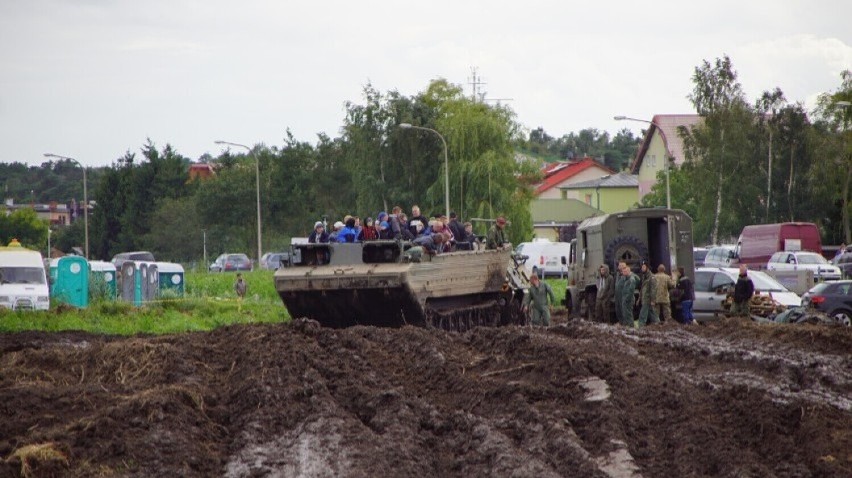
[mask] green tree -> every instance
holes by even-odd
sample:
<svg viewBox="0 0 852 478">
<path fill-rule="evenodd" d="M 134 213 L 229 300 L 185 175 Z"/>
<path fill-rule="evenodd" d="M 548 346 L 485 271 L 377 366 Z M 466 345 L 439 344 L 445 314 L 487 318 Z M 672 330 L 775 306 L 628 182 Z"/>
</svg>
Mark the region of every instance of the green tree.
<svg viewBox="0 0 852 478">
<path fill-rule="evenodd" d="M 45 250 L 47 243 L 47 221 L 39 218 L 34 210 L 30 208 L 22 208 L 14 211 L 10 215 L 6 216 L 5 212 L 0 211 L 0 245 L 6 246 L 13 238 L 16 239 L 25 247 L 37 250 Z"/>
</svg>

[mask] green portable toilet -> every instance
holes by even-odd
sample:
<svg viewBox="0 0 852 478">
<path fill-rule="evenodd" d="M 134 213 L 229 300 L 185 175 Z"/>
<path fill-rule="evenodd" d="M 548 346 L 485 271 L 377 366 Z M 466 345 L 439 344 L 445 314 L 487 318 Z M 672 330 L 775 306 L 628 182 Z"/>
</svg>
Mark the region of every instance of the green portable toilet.
<svg viewBox="0 0 852 478">
<path fill-rule="evenodd" d="M 100 297 L 111 300 L 116 299 L 117 289 L 117 273 L 115 265 L 110 262 L 100 261 L 89 261 L 90 270 L 89 279 L 89 288 L 90 298 Z"/>
<path fill-rule="evenodd" d="M 76 307 L 83 308 L 87 307 L 89 302 L 88 297 L 89 266 L 85 258 L 80 256 L 66 256 L 51 261 L 51 276 L 52 280 L 51 295 L 57 300 L 63 303 Z"/>
<path fill-rule="evenodd" d="M 179 297 L 183 297 L 185 289 L 184 278 L 185 280 L 185 273 L 183 268 L 180 264 L 164 262 L 158 262 L 159 286 L 159 291 L 161 295 L 165 292 L 168 291 Z"/>
</svg>

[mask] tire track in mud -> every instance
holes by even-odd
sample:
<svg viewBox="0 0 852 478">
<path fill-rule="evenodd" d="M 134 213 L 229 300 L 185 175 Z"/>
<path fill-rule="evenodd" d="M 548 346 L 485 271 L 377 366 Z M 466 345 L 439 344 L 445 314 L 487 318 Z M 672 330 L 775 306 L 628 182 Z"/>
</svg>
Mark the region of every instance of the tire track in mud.
<svg viewBox="0 0 852 478">
<path fill-rule="evenodd" d="M 342 330 L 323 329 L 305 320 L 286 325 L 234 326 L 208 333 L 161 337 L 108 338 L 81 334 L 0 334 L 0 453 L 0 476 L 19 476 L 22 465 L 11 456 L 21 445 L 49 443 L 66 456 L 68 462 L 34 464 L 40 475 L 83 476 L 109 472 L 125 476 L 575 476 L 586 477 L 689 476 L 851 476 L 852 412 L 848 409 L 850 332 L 797 327 L 759 328 L 733 322 L 687 329 L 672 323 L 637 331 L 578 321 L 543 329 L 519 328 L 481 328 L 461 334 L 407 327 L 400 329 L 353 328 Z"/>
</svg>

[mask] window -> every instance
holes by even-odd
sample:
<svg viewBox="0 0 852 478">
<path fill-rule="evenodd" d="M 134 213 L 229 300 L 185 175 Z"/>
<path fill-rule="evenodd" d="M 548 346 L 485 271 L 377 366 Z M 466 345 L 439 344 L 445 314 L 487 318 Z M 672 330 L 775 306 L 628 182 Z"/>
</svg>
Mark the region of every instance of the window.
<svg viewBox="0 0 852 478">
<path fill-rule="evenodd" d="M 590 194 L 586 194 L 585 197 L 585 201 L 587 205 L 591 205 L 592 195 Z"/>
<path fill-rule="evenodd" d="M 725 274 L 721 273 L 716 273 L 713 278 L 711 289 L 715 291 L 722 287 L 734 285 L 734 281 L 730 277 Z"/>
<path fill-rule="evenodd" d="M 697 271 L 696 274 L 695 284 L 694 285 L 695 291 L 707 292 L 711 290 L 710 285 L 711 280 L 713 275 L 711 272 L 703 271 Z"/>
</svg>

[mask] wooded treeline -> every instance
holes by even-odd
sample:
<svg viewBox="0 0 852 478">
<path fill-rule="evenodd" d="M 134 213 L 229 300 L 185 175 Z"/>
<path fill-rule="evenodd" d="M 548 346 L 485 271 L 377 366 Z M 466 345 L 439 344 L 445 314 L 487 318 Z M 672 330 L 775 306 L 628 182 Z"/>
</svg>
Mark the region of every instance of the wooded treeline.
<svg viewBox="0 0 852 478">
<path fill-rule="evenodd" d="M 670 172 L 672 206 L 686 210 L 692 218 L 696 243 L 717 244 L 738 236 L 744 225 L 792 221 L 816 222 L 821 228 L 824 244 L 837 244 L 850 241 L 850 183 L 852 179 L 852 140 L 849 129 L 852 119 L 852 74 L 848 70 L 841 73 L 841 83 L 837 90 L 822 94 L 814 111 L 809 113 L 802 103 L 789 103 L 780 89 L 764 92 L 751 103 L 746 98 L 730 58 L 726 56 L 712 62 L 705 61 L 695 69 L 693 77 L 694 88 L 688 97 L 703 118 L 703 124 L 690 130 L 682 128 L 678 133 L 684 138 L 686 161 L 681 168 L 673 167 Z M 661 171 L 655 189 L 643 199 L 643 206 L 661 206 L 666 204 L 665 177 Z"/>
</svg>

